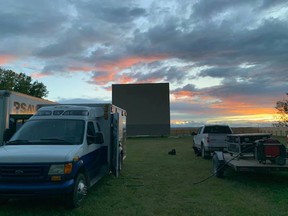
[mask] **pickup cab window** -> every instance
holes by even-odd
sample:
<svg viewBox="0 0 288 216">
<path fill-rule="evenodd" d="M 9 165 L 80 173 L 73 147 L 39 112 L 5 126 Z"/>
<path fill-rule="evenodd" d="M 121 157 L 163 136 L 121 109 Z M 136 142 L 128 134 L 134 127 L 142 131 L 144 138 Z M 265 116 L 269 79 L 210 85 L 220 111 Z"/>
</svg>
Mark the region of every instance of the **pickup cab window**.
<svg viewBox="0 0 288 216">
<path fill-rule="evenodd" d="M 203 133 L 208 133 L 223 134 L 232 134 L 232 132 L 229 126 L 215 125 L 211 126 L 206 126 L 204 129 Z"/>
</svg>

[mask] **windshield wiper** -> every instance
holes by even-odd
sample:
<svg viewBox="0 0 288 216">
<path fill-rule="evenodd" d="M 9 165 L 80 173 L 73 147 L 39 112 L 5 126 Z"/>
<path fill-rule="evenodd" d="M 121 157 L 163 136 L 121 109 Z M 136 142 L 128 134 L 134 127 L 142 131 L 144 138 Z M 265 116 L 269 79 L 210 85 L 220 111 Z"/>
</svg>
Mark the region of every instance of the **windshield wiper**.
<svg viewBox="0 0 288 216">
<path fill-rule="evenodd" d="M 11 140 L 13 141 L 9 141 L 5 143 L 5 145 L 14 144 L 23 144 L 30 143 L 30 141 L 26 140 Z"/>
<path fill-rule="evenodd" d="M 46 138 L 44 139 L 40 139 L 40 141 L 45 141 L 49 142 L 50 141 L 55 142 L 59 142 L 67 144 L 73 144 L 73 143 L 63 139 L 55 138 Z"/>
</svg>

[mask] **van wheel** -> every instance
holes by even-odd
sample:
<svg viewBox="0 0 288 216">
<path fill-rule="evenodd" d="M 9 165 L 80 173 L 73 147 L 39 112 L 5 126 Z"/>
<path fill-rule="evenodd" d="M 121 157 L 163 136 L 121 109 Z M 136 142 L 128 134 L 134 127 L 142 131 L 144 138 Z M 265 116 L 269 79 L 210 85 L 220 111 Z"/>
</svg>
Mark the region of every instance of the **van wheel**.
<svg viewBox="0 0 288 216">
<path fill-rule="evenodd" d="M 75 208 L 79 207 L 84 198 L 87 193 L 87 180 L 84 174 L 80 173 L 76 177 L 73 191 L 69 194 L 68 199 L 68 206 L 71 208 Z"/>
</svg>

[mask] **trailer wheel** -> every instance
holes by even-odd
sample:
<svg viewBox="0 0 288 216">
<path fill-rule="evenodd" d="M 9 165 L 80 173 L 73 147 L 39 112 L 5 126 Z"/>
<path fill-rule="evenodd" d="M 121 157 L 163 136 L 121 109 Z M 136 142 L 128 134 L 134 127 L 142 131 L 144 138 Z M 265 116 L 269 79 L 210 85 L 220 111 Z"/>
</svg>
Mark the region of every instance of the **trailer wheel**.
<svg viewBox="0 0 288 216">
<path fill-rule="evenodd" d="M 213 156 L 212 162 L 213 164 L 213 174 L 218 178 L 223 178 L 224 176 L 224 162 L 220 161 L 215 153 Z"/>
<path fill-rule="evenodd" d="M 79 207 L 84 198 L 87 193 L 87 180 L 84 174 L 80 173 L 76 177 L 73 191 L 69 194 L 68 199 L 68 206 L 71 208 L 75 208 Z"/>
<path fill-rule="evenodd" d="M 210 154 L 207 150 L 206 152 L 203 144 L 201 146 L 201 154 L 202 158 L 207 159 L 209 158 Z"/>
</svg>

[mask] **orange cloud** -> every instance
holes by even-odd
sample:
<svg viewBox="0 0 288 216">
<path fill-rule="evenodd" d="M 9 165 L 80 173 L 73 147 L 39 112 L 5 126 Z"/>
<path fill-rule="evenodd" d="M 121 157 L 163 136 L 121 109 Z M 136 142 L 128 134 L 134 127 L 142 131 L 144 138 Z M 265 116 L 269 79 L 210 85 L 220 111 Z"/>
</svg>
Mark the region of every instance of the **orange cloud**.
<svg viewBox="0 0 288 216">
<path fill-rule="evenodd" d="M 257 100 L 255 98 L 255 102 L 252 103 L 248 101 L 252 99 L 251 98 L 247 99 L 244 103 L 244 99 L 237 99 L 237 97 L 232 98 L 234 99 L 229 98 L 225 98 L 224 102 L 219 103 L 215 103 L 210 106 L 212 109 L 223 110 L 223 113 L 228 114 L 247 115 L 254 115 L 263 114 L 272 115 L 275 113 L 275 109 L 274 109 L 272 104 L 271 107 L 261 107 L 261 103 L 257 104 Z"/>
<path fill-rule="evenodd" d="M 97 66 L 96 67 L 95 69 L 100 71 L 104 71 L 101 75 L 94 79 L 95 82 L 100 85 L 104 85 L 108 83 L 108 82 L 115 81 L 116 79 L 117 72 L 118 72 L 126 68 L 129 68 L 134 65 L 140 63 L 148 63 L 160 60 L 166 59 L 168 57 L 163 55 L 164 56 L 152 56 L 132 57 L 121 59 L 115 62 L 106 62 Z M 133 81 L 133 79 L 126 76 L 127 77 L 120 78 L 119 82 L 120 81 L 129 82 L 129 81 Z"/>
<path fill-rule="evenodd" d="M 172 94 L 176 100 L 182 100 L 187 102 L 191 104 L 199 104 L 206 106 L 205 112 L 216 113 L 221 116 L 220 118 L 210 119 L 210 121 L 225 121 L 238 122 L 242 121 L 261 122 L 269 122 L 273 121 L 273 116 L 275 113 L 275 109 L 272 103 L 269 107 L 269 102 L 261 100 L 261 98 L 245 97 L 239 95 L 235 95 L 232 97 L 226 97 L 218 98 L 207 95 L 205 92 L 197 92 L 185 91 L 183 90 Z"/>
<path fill-rule="evenodd" d="M 162 80 L 159 78 L 151 78 L 144 80 L 136 82 L 139 83 L 154 83 L 159 82 Z"/>
<path fill-rule="evenodd" d="M 96 77 L 92 77 L 94 78 L 92 80 L 99 85 L 107 85 L 107 83 L 112 81 L 115 80 L 115 73 L 111 72 L 103 71 L 105 72 L 101 71 L 99 75 L 98 73 Z"/>
<path fill-rule="evenodd" d="M 172 94 L 174 95 L 176 99 L 186 98 L 187 97 L 191 98 L 196 94 L 190 91 L 181 90 L 183 91 L 179 91 Z"/>
<path fill-rule="evenodd" d="M 34 79 L 40 79 L 48 76 L 48 74 L 42 73 L 32 73 L 30 76 Z"/>
<path fill-rule="evenodd" d="M 72 66 L 68 67 L 68 70 L 71 71 L 83 71 L 87 72 L 91 71 L 95 69 L 95 67 L 81 66 L 83 67 L 79 66 Z"/>
<path fill-rule="evenodd" d="M 2 65 L 6 64 L 11 61 L 15 59 L 17 57 L 10 55 L 0 55 L 0 65 Z"/>
<path fill-rule="evenodd" d="M 208 107 L 210 103 L 211 104 L 221 101 L 219 100 L 221 99 L 211 96 L 208 95 L 204 92 L 195 92 L 183 90 L 181 91 L 180 91 L 172 93 L 172 100 L 180 100 L 188 102 L 192 104 L 207 104 Z"/>
<path fill-rule="evenodd" d="M 132 83 L 134 80 L 135 79 L 126 75 L 122 75 L 119 80 L 119 83 L 123 83 L 124 84 L 128 83 Z"/>
</svg>

